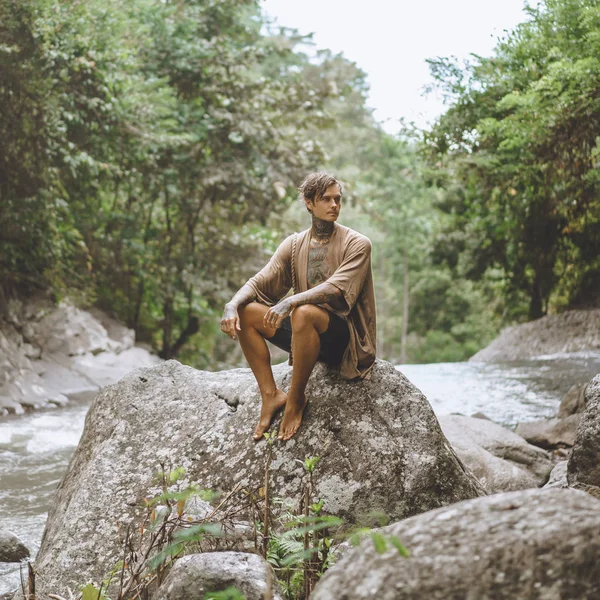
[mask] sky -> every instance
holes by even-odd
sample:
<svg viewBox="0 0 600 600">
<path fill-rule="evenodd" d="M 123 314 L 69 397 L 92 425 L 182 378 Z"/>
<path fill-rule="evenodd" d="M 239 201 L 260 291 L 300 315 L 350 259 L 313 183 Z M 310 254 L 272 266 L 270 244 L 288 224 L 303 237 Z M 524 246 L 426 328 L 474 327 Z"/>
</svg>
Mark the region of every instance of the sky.
<svg viewBox="0 0 600 600">
<path fill-rule="evenodd" d="M 317 48 L 328 48 L 336 53 L 341 52 L 367 73 L 370 88 L 369 105 L 375 109 L 375 116 L 389 132 L 397 132 L 400 117 L 423 128 L 443 112 L 444 106 L 439 92 L 423 97 L 423 88 L 433 82 L 425 59 L 430 58 L 452 56 L 468 58 L 470 54 L 491 55 L 497 39 L 526 19 L 523 0 L 372 0 L 359 2 L 352 0 L 262 0 L 263 10 L 281 25 L 298 29 L 301 34 L 312 33 Z"/>
</svg>

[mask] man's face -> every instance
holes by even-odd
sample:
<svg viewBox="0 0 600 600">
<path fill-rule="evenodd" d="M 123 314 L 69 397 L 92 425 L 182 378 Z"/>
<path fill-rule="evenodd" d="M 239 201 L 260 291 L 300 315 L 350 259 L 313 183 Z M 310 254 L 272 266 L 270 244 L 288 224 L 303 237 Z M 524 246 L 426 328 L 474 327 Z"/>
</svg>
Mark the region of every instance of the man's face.
<svg viewBox="0 0 600 600">
<path fill-rule="evenodd" d="M 314 203 L 308 200 L 305 200 L 308 208 L 314 216 L 325 221 L 332 222 L 336 221 L 340 213 L 342 197 L 339 185 L 333 184 L 327 188 L 323 196 L 315 198 Z"/>
</svg>

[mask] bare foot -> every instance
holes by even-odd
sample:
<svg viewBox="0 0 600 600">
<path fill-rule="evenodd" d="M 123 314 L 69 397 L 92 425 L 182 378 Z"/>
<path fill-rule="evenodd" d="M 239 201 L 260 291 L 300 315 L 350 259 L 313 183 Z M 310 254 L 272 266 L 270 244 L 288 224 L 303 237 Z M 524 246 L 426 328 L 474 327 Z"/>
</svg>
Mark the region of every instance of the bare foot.
<svg viewBox="0 0 600 600">
<path fill-rule="evenodd" d="M 304 410 L 307 404 L 306 397 L 303 395 L 299 403 L 288 401 L 279 430 L 278 436 L 278 440 L 288 441 L 297 431 L 301 424 Z"/>
<path fill-rule="evenodd" d="M 275 395 L 262 398 L 262 403 L 260 419 L 254 434 L 254 440 L 258 441 L 262 439 L 264 434 L 268 429 L 274 416 L 279 410 L 285 406 L 287 399 L 287 394 L 277 388 Z"/>
</svg>

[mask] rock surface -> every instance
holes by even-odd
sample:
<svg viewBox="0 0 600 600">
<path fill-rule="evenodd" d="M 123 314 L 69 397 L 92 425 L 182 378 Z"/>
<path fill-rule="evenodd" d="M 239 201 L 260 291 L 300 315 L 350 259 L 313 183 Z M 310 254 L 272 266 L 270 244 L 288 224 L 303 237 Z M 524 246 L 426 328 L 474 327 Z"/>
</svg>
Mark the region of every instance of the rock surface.
<svg viewBox="0 0 600 600">
<path fill-rule="evenodd" d="M 569 389 L 562 399 L 560 404 L 557 416 L 560 419 L 565 418 L 571 415 L 581 413 L 585 410 L 586 404 L 585 394 L 588 384 L 584 383 L 585 384 L 575 384 Z"/>
<path fill-rule="evenodd" d="M 463 462 L 467 465 L 489 493 L 495 493 L 541 486 L 546 482 L 554 464 L 547 452 L 529 444 L 517 434 L 489 420 L 458 415 L 444 415 L 439 417 L 440 424 L 445 435 Z"/>
<path fill-rule="evenodd" d="M 264 478 L 266 442 L 254 443 L 251 437 L 260 410 L 258 389 L 249 368 L 215 373 L 200 372 L 172 360 L 156 367 L 136 370 L 115 385 L 105 388 L 96 398 L 88 414 L 83 436 L 55 496 L 36 563 L 41 595 L 46 590 L 61 594 L 90 578 L 101 580 L 120 554 L 117 531 L 143 511 L 143 499 L 158 492 L 152 480 L 160 461 L 187 469 L 182 485 L 196 484 L 205 489 L 229 491 L 237 484 L 259 486 Z M 318 495 L 325 501 L 323 510 L 356 523 L 367 513 L 379 510 L 395 520 L 485 493 L 476 479 L 466 470 L 443 435 L 432 410 L 424 395 L 390 364 L 379 360 L 369 381 L 346 382 L 336 372 L 318 363 L 307 387 L 308 406 L 301 429 L 290 442 L 274 444 L 271 472 L 271 495 L 298 504 L 304 473 L 299 460 L 316 455 L 322 457 L 315 475 Z M 274 370 L 279 388 L 288 389 L 291 371 L 287 365 L 278 365 Z"/>
<path fill-rule="evenodd" d="M 600 490 L 600 374 L 591 380 L 586 390 L 586 409 L 582 415 L 577 431 L 575 443 L 568 464 L 567 474 L 569 485 L 577 485 L 592 486 Z"/>
<path fill-rule="evenodd" d="M 0 529 L 0 562 L 18 562 L 30 556 L 30 551 L 20 539 L 14 534 L 9 531 Z"/>
<path fill-rule="evenodd" d="M 567 460 L 563 460 L 558 462 L 552 471 L 549 478 L 547 483 L 544 485 L 544 489 L 549 488 L 564 488 L 568 487 L 567 474 Z"/>
<path fill-rule="evenodd" d="M 470 360 L 482 362 L 497 362 L 526 359 L 542 355 L 588 351 L 600 352 L 600 309 L 570 311 L 556 315 L 548 315 L 538 320 L 504 329 L 499 336 L 485 348 L 474 355 Z"/>
<path fill-rule="evenodd" d="M 98 310 L 92 309 L 93 314 L 67 304 L 54 305 L 47 300 L 35 299 L 25 303 L 10 300 L 5 321 L 0 321 L 0 417 L 9 414 L 21 414 L 27 409 L 35 409 L 66 405 L 71 400 L 80 400 L 95 395 L 102 386 L 115 382 L 136 367 L 158 364 L 161 360 L 147 351 L 134 346 L 134 332 Z"/>
<path fill-rule="evenodd" d="M 563 418 L 543 419 L 529 422 L 519 423 L 515 429 L 515 432 L 526 440 L 531 444 L 549 450 L 559 448 L 569 448 L 573 446 L 577 429 L 580 419 L 580 414 L 572 414 Z"/>
<path fill-rule="evenodd" d="M 189 555 L 177 560 L 167 577 L 153 596 L 151 600 L 204 600 L 207 593 L 222 591 L 229 587 L 235 587 L 241 592 L 247 600 L 263 600 L 268 589 L 268 581 L 273 586 L 275 577 L 270 565 L 258 555 L 238 552 L 209 552 L 207 553 Z M 281 596 L 275 592 L 272 597 L 276 600 L 281 600 Z"/>
<path fill-rule="evenodd" d="M 511 492 L 463 502 L 413 517 L 387 527 L 382 531 L 399 537 L 410 553 L 409 558 L 403 558 L 393 548 L 382 555 L 377 554 L 370 539 L 363 541 L 359 547 L 345 554 L 341 561 L 326 573 L 311 596 L 311 600 L 466 600 L 512 600 L 526 598 L 534 600 L 592 600 L 600 597 L 600 501 L 580 491 L 568 489 L 552 489 Z"/>
</svg>

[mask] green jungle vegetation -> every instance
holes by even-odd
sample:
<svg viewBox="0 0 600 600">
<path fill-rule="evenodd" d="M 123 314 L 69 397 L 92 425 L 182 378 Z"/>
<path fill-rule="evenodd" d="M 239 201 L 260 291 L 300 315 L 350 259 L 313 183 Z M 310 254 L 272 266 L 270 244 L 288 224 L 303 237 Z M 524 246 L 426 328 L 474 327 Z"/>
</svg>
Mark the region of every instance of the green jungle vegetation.
<svg viewBox="0 0 600 600">
<path fill-rule="evenodd" d="M 0 305 L 12 296 L 49 293 L 56 299 L 68 298 L 83 307 L 96 305 L 122 320 L 165 358 L 175 357 L 196 367 L 213 369 L 242 363 L 239 348 L 218 330 L 223 303 L 263 264 L 284 235 L 309 226 L 308 216 L 296 200 L 296 187 L 308 171 L 332 170 L 346 184 L 341 222 L 368 234 L 374 242 L 373 264 L 378 296 L 379 356 L 395 362 L 463 361 L 494 338 L 503 325 L 538 318 L 550 312 L 600 306 L 600 2 L 596 0 L 545 0 L 529 10 L 527 20 L 500 40 L 491 57 L 472 56 L 465 64 L 443 57 L 430 60 L 432 79 L 447 97 L 447 110 L 428 131 L 405 127 L 399 135 L 389 135 L 376 123 L 367 104 L 367 77 L 354 62 L 324 50 L 309 58 L 308 38 L 266 22 L 257 0 L 19 0 L 0 0 Z"/>
</svg>

